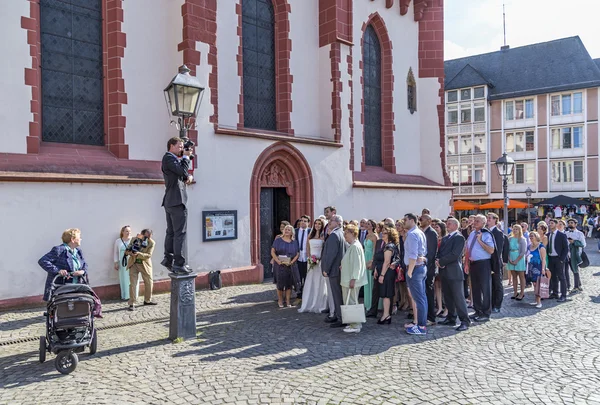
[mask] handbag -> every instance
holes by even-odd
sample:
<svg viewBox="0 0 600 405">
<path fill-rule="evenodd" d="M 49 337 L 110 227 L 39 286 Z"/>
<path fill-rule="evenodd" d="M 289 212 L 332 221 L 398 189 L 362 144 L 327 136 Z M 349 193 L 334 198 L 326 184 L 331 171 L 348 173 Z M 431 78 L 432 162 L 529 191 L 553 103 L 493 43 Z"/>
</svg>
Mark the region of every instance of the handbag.
<svg viewBox="0 0 600 405">
<path fill-rule="evenodd" d="M 365 323 L 366 321 L 365 311 L 364 304 L 359 303 L 352 305 L 348 305 L 350 294 L 353 292 L 348 292 L 345 305 L 340 306 L 341 309 L 342 323 L 346 324 Z M 353 291 L 356 297 L 356 302 L 358 302 L 358 289 L 354 287 Z"/>
<path fill-rule="evenodd" d="M 222 271 L 219 270 L 215 271 L 210 271 L 208 275 L 209 285 L 210 289 L 213 290 L 221 289 L 222 285 L 221 272 Z"/>
<path fill-rule="evenodd" d="M 539 278 L 537 286 L 537 290 L 536 292 L 542 299 L 546 299 L 550 297 L 549 291 L 550 283 L 550 279 L 543 273 Z"/>
<path fill-rule="evenodd" d="M 588 257 L 586 253 L 582 249 L 581 257 L 582 263 L 579 264 L 579 268 L 585 268 L 589 266 L 590 264 L 590 262 Z"/>
</svg>

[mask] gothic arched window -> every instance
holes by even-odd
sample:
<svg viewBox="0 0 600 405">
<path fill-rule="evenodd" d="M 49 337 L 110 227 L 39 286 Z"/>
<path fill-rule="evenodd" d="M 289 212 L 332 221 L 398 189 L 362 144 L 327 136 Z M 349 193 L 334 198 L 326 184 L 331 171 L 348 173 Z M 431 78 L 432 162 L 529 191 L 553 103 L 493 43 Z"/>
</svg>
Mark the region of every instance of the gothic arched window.
<svg viewBox="0 0 600 405">
<path fill-rule="evenodd" d="M 409 68 L 407 79 L 407 101 L 408 109 L 412 115 L 417 109 L 416 90 L 416 82 L 411 68 Z"/>
<path fill-rule="evenodd" d="M 272 0 L 242 0 L 242 7 L 243 89 L 244 127 L 257 129 L 276 130 L 276 89 L 275 66 L 275 38 L 274 15 Z"/>
<path fill-rule="evenodd" d="M 381 87 L 382 81 L 381 68 L 381 49 L 379 39 L 373 27 L 370 24 L 366 29 L 364 36 L 363 61 L 364 93 L 364 120 L 365 164 L 368 166 L 382 166 L 382 124 L 381 101 Z"/>
</svg>

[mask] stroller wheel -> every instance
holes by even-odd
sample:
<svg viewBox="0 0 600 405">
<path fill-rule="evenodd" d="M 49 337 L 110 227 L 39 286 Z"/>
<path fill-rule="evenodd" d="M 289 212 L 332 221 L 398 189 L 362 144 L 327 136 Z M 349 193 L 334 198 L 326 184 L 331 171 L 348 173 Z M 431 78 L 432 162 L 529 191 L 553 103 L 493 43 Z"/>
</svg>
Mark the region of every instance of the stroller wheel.
<svg viewBox="0 0 600 405">
<path fill-rule="evenodd" d="M 92 334 L 92 339 L 90 345 L 90 354 L 93 355 L 96 353 L 97 349 L 97 332 L 94 328 L 93 336 Z"/>
<path fill-rule="evenodd" d="M 77 366 L 78 362 L 78 356 L 73 352 L 69 350 L 65 350 L 58 353 L 55 362 L 55 366 L 58 371 L 63 374 L 69 374 L 74 371 Z"/>
<path fill-rule="evenodd" d="M 46 345 L 46 337 L 44 336 L 40 336 L 39 355 L 39 361 L 40 363 L 44 363 L 46 359 L 46 354 L 47 350 Z"/>
</svg>

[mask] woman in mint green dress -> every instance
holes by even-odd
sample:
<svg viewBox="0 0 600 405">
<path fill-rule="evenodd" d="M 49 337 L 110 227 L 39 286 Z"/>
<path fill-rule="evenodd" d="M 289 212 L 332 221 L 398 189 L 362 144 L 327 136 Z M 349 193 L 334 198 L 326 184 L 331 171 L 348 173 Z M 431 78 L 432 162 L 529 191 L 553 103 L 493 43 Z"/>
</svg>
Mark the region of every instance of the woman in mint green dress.
<svg viewBox="0 0 600 405">
<path fill-rule="evenodd" d="M 114 242 L 114 270 L 118 271 L 121 296 L 121 300 L 129 300 L 130 296 L 129 291 L 130 281 L 130 277 L 128 269 L 126 265 L 127 261 L 123 266 L 123 258 L 125 254 L 125 251 L 131 240 L 131 230 L 130 226 L 124 226 L 120 232 L 120 237 Z M 136 289 L 139 291 L 139 280 L 138 280 Z"/>
<path fill-rule="evenodd" d="M 367 270 L 367 283 L 364 287 L 364 304 L 367 311 L 369 311 L 371 307 L 372 298 L 373 278 L 372 262 L 373 260 L 374 248 L 378 238 L 377 234 L 375 232 L 376 227 L 376 223 L 372 220 L 367 220 L 367 235 L 364 244 L 364 253 Z"/>
</svg>

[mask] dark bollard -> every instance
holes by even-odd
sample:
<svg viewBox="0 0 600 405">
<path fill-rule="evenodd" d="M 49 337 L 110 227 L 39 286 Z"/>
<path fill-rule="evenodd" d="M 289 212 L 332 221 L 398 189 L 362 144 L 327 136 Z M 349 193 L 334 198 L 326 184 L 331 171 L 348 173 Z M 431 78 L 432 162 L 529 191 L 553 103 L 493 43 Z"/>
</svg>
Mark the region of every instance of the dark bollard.
<svg viewBox="0 0 600 405">
<path fill-rule="evenodd" d="M 196 317 L 195 294 L 195 279 L 198 274 L 179 274 L 169 273 L 171 280 L 170 326 L 169 329 L 169 340 L 183 339 L 184 340 L 196 337 Z"/>
</svg>

